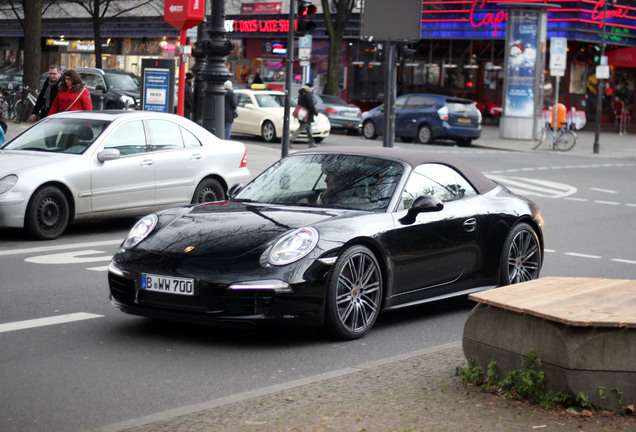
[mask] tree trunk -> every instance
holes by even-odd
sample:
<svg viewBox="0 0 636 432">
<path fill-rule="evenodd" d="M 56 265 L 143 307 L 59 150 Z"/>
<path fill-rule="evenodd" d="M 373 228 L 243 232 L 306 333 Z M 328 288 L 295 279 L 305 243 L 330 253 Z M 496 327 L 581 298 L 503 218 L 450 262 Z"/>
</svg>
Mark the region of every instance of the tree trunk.
<svg viewBox="0 0 636 432">
<path fill-rule="evenodd" d="M 39 78 L 42 72 L 41 61 L 41 22 L 42 0 L 23 0 L 24 14 L 24 42 L 23 46 L 24 58 L 24 73 L 23 80 L 24 84 L 35 89 L 39 89 Z"/>
<path fill-rule="evenodd" d="M 101 33 L 100 10 L 100 0 L 93 0 L 93 8 L 94 14 L 92 18 L 93 22 L 94 40 L 95 67 L 101 69 L 102 67 L 102 54 Z"/>
</svg>

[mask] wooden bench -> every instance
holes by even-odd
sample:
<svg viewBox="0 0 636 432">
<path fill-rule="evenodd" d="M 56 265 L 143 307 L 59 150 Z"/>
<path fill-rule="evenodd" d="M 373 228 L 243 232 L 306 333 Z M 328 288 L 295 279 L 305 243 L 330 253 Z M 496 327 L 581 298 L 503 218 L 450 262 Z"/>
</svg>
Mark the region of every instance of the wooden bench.
<svg viewBox="0 0 636 432">
<path fill-rule="evenodd" d="M 511 371 L 520 368 L 523 360 L 533 349 L 543 363 L 549 390 L 572 394 L 585 393 L 597 406 L 614 409 L 636 402 L 636 280 L 549 277 L 472 294 L 468 297 L 478 303 L 468 318 L 464 328 L 463 345 L 465 357 L 486 369 L 492 360 L 496 360 L 501 378 Z"/>
</svg>

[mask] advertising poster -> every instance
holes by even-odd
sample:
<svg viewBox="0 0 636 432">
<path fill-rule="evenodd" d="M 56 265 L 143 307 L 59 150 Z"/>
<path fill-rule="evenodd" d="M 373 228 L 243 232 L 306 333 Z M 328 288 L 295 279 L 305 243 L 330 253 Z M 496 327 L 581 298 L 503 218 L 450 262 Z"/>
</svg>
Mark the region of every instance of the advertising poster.
<svg viewBox="0 0 636 432">
<path fill-rule="evenodd" d="M 534 111 L 534 87 L 537 62 L 537 41 L 540 13 L 533 11 L 513 11 L 509 11 L 507 46 L 508 52 L 507 73 L 508 83 L 505 98 L 505 114 L 510 117 L 517 117 L 532 118 Z"/>
</svg>

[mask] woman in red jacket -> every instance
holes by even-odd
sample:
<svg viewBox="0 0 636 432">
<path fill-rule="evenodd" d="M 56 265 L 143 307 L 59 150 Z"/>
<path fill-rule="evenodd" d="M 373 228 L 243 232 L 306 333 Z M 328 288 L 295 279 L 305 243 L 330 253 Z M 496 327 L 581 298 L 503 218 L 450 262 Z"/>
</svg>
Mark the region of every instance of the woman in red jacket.
<svg viewBox="0 0 636 432">
<path fill-rule="evenodd" d="M 62 78 L 59 85 L 59 89 L 50 110 L 49 115 L 65 111 L 73 111 L 92 110 L 92 103 L 90 93 L 85 84 L 77 72 L 73 69 L 69 69 L 62 74 Z"/>
</svg>

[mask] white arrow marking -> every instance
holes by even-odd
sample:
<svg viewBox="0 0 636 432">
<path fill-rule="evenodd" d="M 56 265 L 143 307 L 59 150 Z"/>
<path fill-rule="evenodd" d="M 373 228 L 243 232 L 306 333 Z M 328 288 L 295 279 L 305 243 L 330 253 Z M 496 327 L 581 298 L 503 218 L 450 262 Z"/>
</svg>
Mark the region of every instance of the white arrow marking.
<svg viewBox="0 0 636 432">
<path fill-rule="evenodd" d="M 104 255 L 100 256 L 84 257 L 84 255 L 99 254 L 105 252 L 96 250 L 86 250 L 82 251 L 74 251 L 62 253 L 38 256 L 36 257 L 26 258 L 25 261 L 33 263 L 44 264 L 68 264 L 81 263 L 105 261 L 109 261 L 112 259 L 112 255 Z"/>
</svg>

